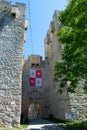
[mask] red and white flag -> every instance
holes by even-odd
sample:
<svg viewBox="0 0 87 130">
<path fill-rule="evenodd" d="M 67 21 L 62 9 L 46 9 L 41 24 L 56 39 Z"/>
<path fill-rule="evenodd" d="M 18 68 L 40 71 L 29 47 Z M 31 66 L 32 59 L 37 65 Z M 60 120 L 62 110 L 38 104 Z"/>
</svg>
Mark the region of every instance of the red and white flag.
<svg viewBox="0 0 87 130">
<path fill-rule="evenodd" d="M 30 86 L 34 86 L 35 87 L 36 86 L 37 87 L 42 85 L 42 70 L 40 70 L 30 69 Z"/>
<path fill-rule="evenodd" d="M 30 69 L 30 77 L 35 78 L 36 76 L 36 70 L 34 69 Z"/>
<path fill-rule="evenodd" d="M 40 70 L 36 70 L 36 78 L 42 78 L 42 71 Z"/>
<path fill-rule="evenodd" d="M 35 84 L 35 78 L 30 78 L 30 86 L 35 86 L 36 82 Z"/>
<path fill-rule="evenodd" d="M 42 85 L 42 79 L 40 78 L 36 78 L 36 85 L 37 87 Z"/>
</svg>

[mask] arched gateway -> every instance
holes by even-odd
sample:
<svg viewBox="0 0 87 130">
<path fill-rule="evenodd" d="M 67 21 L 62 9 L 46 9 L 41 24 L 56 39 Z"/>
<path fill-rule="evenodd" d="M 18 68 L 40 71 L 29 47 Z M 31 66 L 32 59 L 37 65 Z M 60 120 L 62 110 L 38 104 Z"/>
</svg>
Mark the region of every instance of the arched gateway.
<svg viewBox="0 0 87 130">
<path fill-rule="evenodd" d="M 31 55 L 27 61 L 25 61 L 25 63 L 23 67 L 23 73 L 22 86 L 23 84 L 22 89 L 22 122 L 29 121 L 27 120 L 31 117 L 48 117 L 50 112 L 49 107 L 49 99 L 48 95 L 49 91 L 47 90 L 49 90 L 48 81 L 45 80 L 45 76 L 47 76 L 44 71 L 45 65 L 43 60 L 42 62 L 42 58 L 38 55 Z"/>
<path fill-rule="evenodd" d="M 41 105 L 40 104 L 35 102 L 36 103 L 33 103 L 29 105 L 28 116 L 30 118 L 36 118 L 41 117 Z"/>
</svg>

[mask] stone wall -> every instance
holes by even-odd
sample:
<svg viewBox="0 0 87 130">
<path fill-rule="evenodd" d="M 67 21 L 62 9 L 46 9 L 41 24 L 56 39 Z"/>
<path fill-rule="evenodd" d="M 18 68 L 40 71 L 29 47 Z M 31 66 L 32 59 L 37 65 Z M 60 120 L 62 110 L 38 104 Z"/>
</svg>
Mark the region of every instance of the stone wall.
<svg viewBox="0 0 87 130">
<path fill-rule="evenodd" d="M 19 3 L 14 4 L 16 5 L 11 5 L 11 2 L 6 1 L 4 0 L 0 0 L 0 127 L 16 127 L 20 124 L 21 106 L 21 91 L 22 75 L 23 57 L 23 50 L 24 36 L 25 14 L 26 8 L 25 4 Z"/>
<path fill-rule="evenodd" d="M 48 61 L 46 59 L 46 65 L 45 63 L 39 55 L 32 55 L 28 58 L 29 59 L 25 61 L 23 68 L 23 73 L 22 88 L 22 117 L 25 118 L 21 121 L 25 121 L 26 120 L 25 117 L 29 116 L 29 108 L 31 105 L 32 104 L 36 104 L 36 103 L 40 105 L 41 109 L 40 107 L 41 110 L 40 113 L 40 117 L 48 117 L 49 113 L 49 103 L 48 99 L 49 93 L 49 85 L 48 72 L 46 76 L 46 74 Z M 34 87 L 30 86 L 29 81 L 29 72 L 31 68 L 36 69 L 41 69 L 42 71 L 42 85 L 39 87 Z M 33 62 L 33 67 L 32 65 Z M 37 59 L 39 60 L 36 60 Z M 40 66 L 37 66 L 38 65 Z"/>
<path fill-rule="evenodd" d="M 67 114 L 72 116 L 73 112 L 74 112 L 76 116 L 75 118 L 78 119 L 86 119 L 87 117 L 87 104 L 86 102 L 87 98 L 87 94 L 84 94 L 84 91 L 82 89 L 84 85 L 82 82 L 80 82 L 79 87 L 74 94 L 68 93 L 64 89 L 63 94 L 61 94 L 57 93 L 58 88 L 59 84 L 53 81 L 54 69 L 54 65 L 55 61 L 59 61 L 60 62 L 62 61 L 61 56 L 62 51 L 64 47 L 62 44 L 61 45 L 58 39 L 58 36 L 56 34 L 59 29 L 62 25 L 58 22 L 59 11 L 55 10 L 57 11 L 54 12 L 53 19 L 50 23 L 49 30 L 48 29 L 47 34 L 45 40 L 45 56 L 48 57 L 49 63 L 48 67 L 50 72 L 49 79 L 50 89 L 49 93 L 50 92 L 49 98 L 51 114 L 53 114 L 54 117 L 57 118 L 61 119 L 66 120 L 65 115 L 66 112 Z"/>
<path fill-rule="evenodd" d="M 76 112 L 77 116 L 77 119 L 87 119 L 87 101 L 86 103 L 87 99 L 87 95 L 85 92 L 84 94 L 83 86 L 84 88 L 84 84 L 85 83 L 81 82 L 80 83 L 74 94 L 69 94 L 70 104 L 71 110 L 72 112 Z"/>
<path fill-rule="evenodd" d="M 60 61 L 60 62 L 62 61 L 61 56 L 61 55 L 63 48 L 62 44 L 60 43 L 57 36 L 57 32 L 60 26 L 60 23 L 58 21 L 59 11 L 55 10 L 57 11 L 54 12 L 53 19 L 50 23 L 49 28 L 47 32 L 47 33 L 44 44 L 45 48 L 44 47 L 45 51 L 45 55 L 48 59 L 49 63 L 48 65 L 48 69 L 50 74 L 49 75 L 49 82 L 50 86 L 49 91 L 49 96 L 50 110 L 50 114 L 52 114 L 54 118 L 62 119 L 65 120 L 65 114 L 66 112 L 70 112 L 70 108 L 69 97 L 68 93 L 64 90 L 63 94 L 56 93 L 58 92 L 58 88 L 59 84 L 53 81 L 54 73 L 54 66 L 56 61 Z M 49 35 L 49 40 L 47 40 L 48 38 L 48 33 Z M 47 42 L 48 41 L 50 42 Z"/>
</svg>

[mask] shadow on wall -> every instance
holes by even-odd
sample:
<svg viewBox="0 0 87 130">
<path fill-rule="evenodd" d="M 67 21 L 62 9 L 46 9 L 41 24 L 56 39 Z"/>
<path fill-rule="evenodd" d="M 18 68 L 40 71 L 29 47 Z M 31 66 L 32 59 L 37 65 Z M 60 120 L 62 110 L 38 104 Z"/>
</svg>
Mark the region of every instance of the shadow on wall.
<svg viewBox="0 0 87 130">
<path fill-rule="evenodd" d="M 29 120 L 27 115 L 24 113 L 22 113 L 21 116 L 21 122 L 20 120 L 21 124 L 29 124 Z"/>
<path fill-rule="evenodd" d="M 22 107 L 21 113 L 22 111 L 21 116 L 21 123 L 29 124 L 28 113 L 29 102 L 28 98 L 29 100 L 29 95 L 28 94 L 26 95 L 27 94 L 22 94 L 22 104 L 21 109 Z"/>
</svg>

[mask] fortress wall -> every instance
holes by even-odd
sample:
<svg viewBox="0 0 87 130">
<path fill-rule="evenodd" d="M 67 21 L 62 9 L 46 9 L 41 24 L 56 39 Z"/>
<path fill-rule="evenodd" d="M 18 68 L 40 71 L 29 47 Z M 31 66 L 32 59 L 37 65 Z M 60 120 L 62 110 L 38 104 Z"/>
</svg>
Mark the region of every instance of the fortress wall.
<svg viewBox="0 0 87 130">
<path fill-rule="evenodd" d="M 84 94 L 83 90 L 82 89 L 84 85 L 84 83 L 80 82 L 79 87 L 76 91 L 76 93 L 70 94 L 72 93 L 67 93 L 65 89 L 63 92 L 63 94 L 61 94 L 57 93 L 58 87 L 59 84 L 53 81 L 52 78 L 53 80 L 54 70 L 54 65 L 55 61 L 60 61 L 60 62 L 62 61 L 61 56 L 62 51 L 64 47 L 65 46 L 61 45 L 58 39 L 58 36 L 56 35 L 58 30 L 61 25 L 58 21 L 58 16 L 59 11 L 56 10 L 54 13 L 53 19 L 50 24 L 49 29 L 46 36 L 45 41 L 45 56 L 48 57 L 49 63 L 48 67 L 50 72 L 49 79 L 50 88 L 49 91 L 50 93 L 49 98 L 51 114 L 53 114 L 54 117 L 57 118 L 65 120 L 65 113 L 70 114 L 72 114 L 74 111 L 76 114 L 76 118 L 79 119 L 86 119 L 87 117 L 87 104 L 86 102 L 87 98 L 87 94 Z M 48 34 L 49 32 L 49 36 L 48 38 Z M 46 40 L 47 39 L 49 40 Z"/>
<path fill-rule="evenodd" d="M 19 126 L 20 122 L 21 108 L 21 92 L 22 74 L 23 56 L 23 46 L 24 40 L 23 42 L 24 34 L 25 16 L 25 12 L 26 8 L 25 4 L 20 3 L 16 3 L 16 5 L 11 5 L 11 3 L 7 1 L 3 0 L 0 0 L 0 127 L 15 127 Z M 15 14 L 14 12 L 16 12 L 16 16 Z M 14 10 L 13 12 L 11 11 Z"/>
<path fill-rule="evenodd" d="M 50 39 L 49 41 L 49 45 L 45 39 L 45 52 L 46 52 L 45 54 L 49 61 L 49 65 L 48 66 L 50 75 L 49 73 L 49 82 L 50 86 L 49 91 L 49 96 L 50 110 L 50 114 L 54 115 L 52 116 L 59 119 L 65 119 L 65 112 L 70 112 L 69 103 L 69 97 L 67 92 L 66 91 L 61 94 L 57 93 L 58 89 L 58 86 L 59 84 L 53 81 L 54 73 L 54 67 L 55 61 L 62 61 L 61 57 L 62 49 L 63 49 L 62 46 L 59 41 L 57 36 L 58 26 L 59 26 L 58 19 L 59 11 L 55 11 L 54 14 L 53 19 L 50 24 L 49 27 L 49 31 L 48 29 Z M 47 38 L 47 35 L 46 36 Z"/>
<path fill-rule="evenodd" d="M 85 91 L 83 90 L 84 84 L 84 83 L 85 82 L 81 81 L 78 87 L 75 92 L 76 93 L 70 94 L 69 93 L 70 104 L 71 110 L 72 112 L 76 112 L 77 116 L 77 119 L 87 119 L 87 94 L 83 92 Z"/>
</svg>

